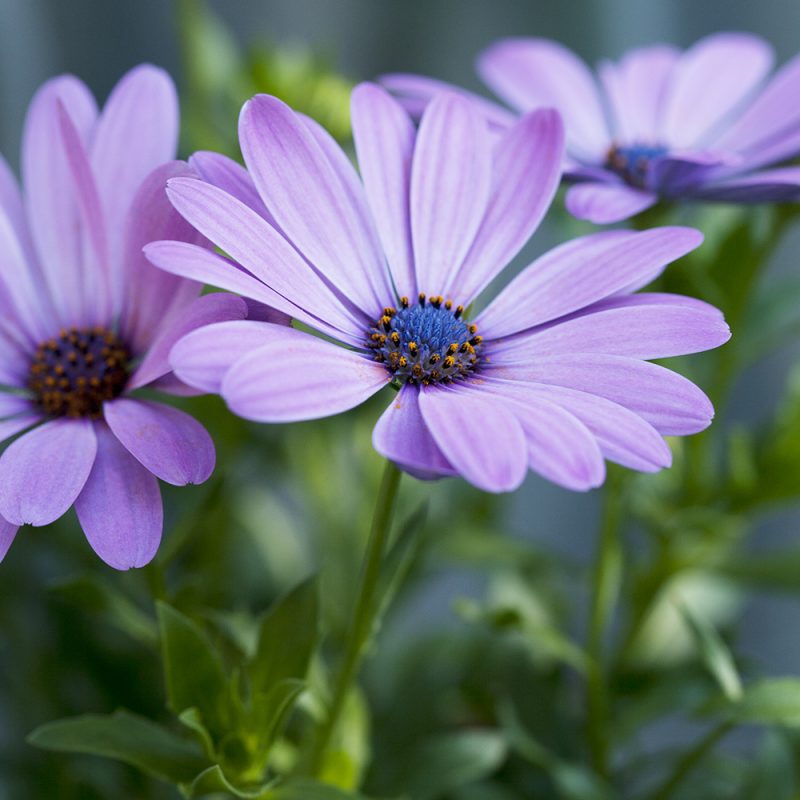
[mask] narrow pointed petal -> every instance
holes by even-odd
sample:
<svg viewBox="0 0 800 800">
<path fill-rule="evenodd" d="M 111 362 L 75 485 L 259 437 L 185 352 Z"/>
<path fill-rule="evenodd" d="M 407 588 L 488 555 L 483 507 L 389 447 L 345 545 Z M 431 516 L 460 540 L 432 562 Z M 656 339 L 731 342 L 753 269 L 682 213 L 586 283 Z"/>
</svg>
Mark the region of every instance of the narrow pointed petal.
<svg viewBox="0 0 800 800">
<path fill-rule="evenodd" d="M 373 445 L 380 454 L 402 467 L 418 475 L 432 476 L 453 475 L 455 471 L 435 442 L 422 416 L 419 406 L 420 389 L 407 383 L 392 401 L 376 423 L 372 437 Z"/>
<path fill-rule="evenodd" d="M 442 94 L 433 100 L 423 115 L 418 134 L 411 171 L 410 198 L 411 228 L 418 289 L 428 294 L 445 294 L 474 240 L 485 212 L 491 188 L 492 170 L 491 140 L 485 122 L 473 105 L 457 94 Z"/>
<path fill-rule="evenodd" d="M 617 307 L 599 310 L 493 345 L 490 356 L 495 363 L 526 363 L 541 356 L 571 353 L 599 353 L 645 359 L 658 359 L 705 351 L 723 345 L 730 337 L 730 330 L 718 310 L 710 306 L 702 307 L 695 300 L 683 304 L 681 296 L 674 296 L 673 302 L 649 306 L 640 303 L 627 307 Z"/>
<path fill-rule="evenodd" d="M 208 151 L 200 151 L 193 154 L 189 159 L 189 164 L 200 176 L 204 180 L 220 188 L 246 205 L 277 228 L 277 225 L 259 195 L 250 175 L 244 167 L 230 158 L 219 153 Z"/>
<path fill-rule="evenodd" d="M 383 90 L 374 84 L 364 83 L 356 87 L 351 96 L 351 113 L 354 139 L 358 161 L 367 197 L 398 295 L 413 298 L 418 292 L 415 276 L 409 214 L 410 175 L 416 132 L 411 120 L 399 104 Z"/>
<path fill-rule="evenodd" d="M 173 345 L 184 336 L 197 328 L 228 320 L 243 320 L 247 315 L 247 306 L 243 299 L 226 293 L 213 293 L 196 299 L 180 316 L 172 320 L 172 324 L 163 327 L 129 382 L 129 389 L 140 388 L 162 377 L 171 371 L 168 358 Z"/>
<path fill-rule="evenodd" d="M 207 241 L 173 207 L 166 196 L 166 184 L 169 179 L 180 176 L 195 175 L 185 162 L 171 161 L 160 166 L 147 175 L 133 198 L 125 224 L 125 232 L 122 256 L 112 272 L 112 292 L 114 308 L 121 314 L 120 327 L 129 345 L 137 355 L 145 352 L 162 324 L 169 321 L 171 315 L 192 302 L 201 292 L 201 283 L 180 278 L 158 269 L 143 254 L 143 247 L 151 241 L 166 239 L 198 245 Z"/>
<path fill-rule="evenodd" d="M 178 100 L 173 82 L 165 71 L 151 65 L 145 64 L 133 68 L 116 84 L 100 115 L 91 148 L 91 162 L 97 179 L 99 192 L 108 226 L 110 247 L 113 258 L 118 262 L 122 256 L 126 228 L 125 223 L 133 198 L 144 180 L 158 166 L 174 159 L 177 147 L 179 119 Z"/>
<path fill-rule="evenodd" d="M 83 488 L 90 473 L 95 459 L 97 443 L 92 423 L 86 420 L 58 419 L 42 425 L 13 442 L 0 457 L 0 514 L 9 522 L 16 525 L 29 524 L 40 526 L 48 524 L 62 516 L 71 506 Z"/>
<path fill-rule="evenodd" d="M 169 361 L 177 377 L 189 385 L 209 393 L 220 393 L 224 376 L 235 363 L 248 353 L 270 342 L 274 336 L 271 325 L 246 319 L 240 321 L 222 322 L 211 324 L 193 331 L 179 340 L 171 350 Z"/>
<path fill-rule="evenodd" d="M 388 272 L 385 268 L 362 188 L 357 179 L 349 177 L 339 146 L 333 145 L 338 155 L 321 146 L 317 135 L 305 121 L 277 98 L 259 94 L 243 107 L 239 125 L 240 142 L 245 162 L 261 197 L 285 234 L 308 260 L 340 291 L 371 317 L 376 317 L 393 296 Z"/>
<path fill-rule="evenodd" d="M 526 115 L 499 138 L 494 150 L 493 185 L 486 212 L 474 242 L 458 274 L 447 288 L 445 293 L 467 306 L 517 254 L 534 233 L 551 204 L 559 185 L 562 169 L 564 141 L 563 125 L 557 111 L 541 110 Z"/>
<path fill-rule="evenodd" d="M 364 325 L 372 319 L 347 307 L 303 259 L 287 240 L 252 210 L 221 190 L 202 181 L 186 178 L 178 178 L 169 182 L 168 194 L 173 205 L 188 221 L 255 277 L 281 296 L 338 329 L 359 337 L 363 335 Z"/>
<path fill-rule="evenodd" d="M 719 33 L 702 39 L 683 54 L 675 68 L 670 87 L 665 98 L 663 132 L 666 142 L 673 147 L 701 147 L 742 105 L 751 96 L 769 72 L 773 62 L 772 47 L 762 39 L 751 34 L 733 33 Z"/>
<path fill-rule="evenodd" d="M 543 107 L 556 108 L 564 118 L 569 151 L 588 161 L 600 161 L 610 146 L 611 140 L 594 77 L 586 65 L 569 50 L 556 42 L 533 38 L 508 38 L 493 44 L 479 56 L 477 69 L 485 83 L 509 104 L 523 112 Z"/>
<path fill-rule="evenodd" d="M 546 400 L 557 405 L 581 421 L 596 439 L 605 458 L 637 471 L 653 472 L 670 466 L 672 458 L 670 449 L 663 438 L 653 426 L 637 414 L 625 407 L 597 395 L 558 386 L 510 381 L 502 381 L 502 387 L 496 387 L 497 381 L 489 378 L 484 385 L 486 389 L 519 396 L 524 403 L 530 396 Z"/>
<path fill-rule="evenodd" d="M 566 354 L 552 357 L 544 356 L 529 364 L 510 367 L 491 367 L 491 376 L 560 386 L 603 397 L 626 407 L 646 420 L 663 435 L 687 435 L 699 432 L 708 427 L 715 413 L 710 401 L 698 387 L 682 376 L 656 364 L 629 358 L 597 354 Z"/>
<path fill-rule="evenodd" d="M 640 287 L 659 275 L 666 265 L 699 246 L 703 238 L 700 232 L 690 228 L 664 227 L 641 232 L 625 231 L 602 232 L 577 239 L 553 249 L 535 261 L 515 278 L 475 321 L 485 338 L 500 338 L 550 321 L 579 310 L 614 294 Z"/>
<path fill-rule="evenodd" d="M 4 559 L 14 540 L 19 526 L 13 525 L 1 517 L 0 518 L 0 563 Z"/>
<path fill-rule="evenodd" d="M 661 134 L 661 120 L 664 98 L 675 66 L 681 54 L 677 48 L 667 45 L 655 45 L 633 49 L 628 52 L 616 63 L 608 61 L 602 62 L 598 71 L 602 83 L 610 102 L 616 136 L 620 141 L 635 142 L 658 142 Z"/>
<path fill-rule="evenodd" d="M 36 248 L 44 285 L 54 306 L 57 324 L 71 325 L 80 322 L 81 300 L 80 294 L 82 267 L 82 233 L 74 180 L 64 145 L 59 116 L 59 102 L 67 112 L 85 147 L 96 121 L 97 111 L 95 102 L 85 85 L 70 75 L 49 80 L 37 92 L 29 108 L 23 133 L 22 169 L 27 215 Z"/>
<path fill-rule="evenodd" d="M 518 419 L 506 405 L 456 388 L 433 387 L 421 388 L 419 400 L 421 414 L 436 443 L 447 460 L 460 475 L 477 487 L 489 492 L 506 492 L 518 488 L 526 476 L 528 461 L 528 447 L 525 433 Z"/>
<path fill-rule="evenodd" d="M 719 181 L 697 191 L 696 196 L 709 200 L 724 202 L 751 203 L 768 202 L 772 203 L 793 202 L 800 200 L 800 167 L 794 166 L 761 171 L 740 177 Z"/>
<path fill-rule="evenodd" d="M 128 452 L 105 425 L 99 423 L 95 430 L 97 441 L 97 454 L 93 469 L 82 491 L 75 502 L 75 508 L 82 528 L 93 550 L 108 565 L 119 570 L 141 567 L 150 562 L 155 555 L 160 543 L 163 525 L 163 508 L 157 479 Z"/>
<path fill-rule="evenodd" d="M 438 94 L 445 92 L 459 93 L 474 103 L 493 128 L 501 130 L 511 126 L 517 117 L 511 112 L 498 104 L 472 92 L 467 91 L 455 85 L 426 76 L 398 73 L 380 75 L 379 83 L 394 94 L 402 107 L 415 119 L 419 119 L 430 101 Z"/>
<path fill-rule="evenodd" d="M 286 422 L 313 419 L 334 415 L 359 405 L 388 384 L 391 376 L 382 365 L 370 361 L 368 357 L 342 348 L 303 332 L 279 326 L 270 326 L 272 337 L 270 342 L 246 354 L 232 366 L 223 379 L 221 393 L 233 412 L 247 419 L 262 422 Z"/>
<path fill-rule="evenodd" d="M 800 91 L 800 54 L 779 69 L 746 110 L 714 143 L 715 148 L 723 151 L 739 153 L 746 157 L 751 168 L 779 162 L 800 152 L 800 140 L 796 135 L 800 125 L 800 104 L 796 103 Z"/>
<path fill-rule="evenodd" d="M 122 445 L 147 469 L 162 480 L 173 485 L 199 484 L 205 482 L 213 471 L 215 463 L 215 450 L 210 436 L 203 426 L 189 415 L 175 408 L 158 403 L 131 399 L 122 397 L 105 404 L 104 415 L 106 422 Z"/>
<path fill-rule="evenodd" d="M 658 199 L 657 195 L 651 192 L 634 188 L 621 183 L 609 183 L 588 182 L 575 185 L 568 189 L 565 201 L 568 211 L 577 218 L 597 224 L 609 224 L 622 221 L 638 214 L 654 205 Z"/>
</svg>

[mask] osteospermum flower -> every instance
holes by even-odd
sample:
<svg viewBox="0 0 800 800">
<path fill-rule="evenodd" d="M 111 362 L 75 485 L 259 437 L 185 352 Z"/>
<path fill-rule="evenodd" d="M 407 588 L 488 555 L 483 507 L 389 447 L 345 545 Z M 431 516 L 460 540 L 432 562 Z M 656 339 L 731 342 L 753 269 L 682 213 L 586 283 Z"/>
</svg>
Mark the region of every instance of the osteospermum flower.
<svg viewBox="0 0 800 800">
<path fill-rule="evenodd" d="M 216 285 L 276 307 L 325 336 L 262 322 L 242 321 L 214 324 L 194 331 L 175 344 L 170 359 L 177 375 L 188 384 L 221 394 L 235 413 L 256 421 L 284 422 L 328 416 L 352 408 L 390 384 L 398 390 L 374 428 L 375 449 L 409 472 L 424 477 L 460 474 L 483 490 L 504 491 L 518 487 L 529 468 L 568 488 L 585 490 L 604 481 L 604 456 L 638 470 L 657 470 L 671 462 L 662 434 L 689 434 L 707 427 L 713 410 L 702 392 L 681 376 L 644 360 L 710 349 L 730 336 L 719 311 L 697 300 L 667 294 L 632 294 L 671 262 L 699 244 L 702 235 L 686 227 L 598 234 L 564 244 L 533 262 L 477 316 L 471 305 L 527 240 L 547 210 L 559 182 L 564 137 L 558 113 L 547 109 L 524 115 L 495 143 L 475 105 L 454 94 L 438 95 L 424 113 L 418 133 L 405 111 L 383 89 L 364 83 L 352 95 L 352 119 L 361 179 L 339 147 L 323 130 L 273 97 L 257 96 L 243 107 L 239 140 L 250 175 L 215 156 L 197 156 L 197 168 L 218 185 L 182 177 L 169 182 L 168 195 L 179 212 L 239 265 L 186 242 L 158 242 L 144 251 L 162 269 Z"/>
<path fill-rule="evenodd" d="M 157 478 L 176 485 L 206 481 L 214 466 L 214 447 L 205 429 L 185 413 L 167 405 L 130 396 L 143 386 L 177 394 L 188 390 L 173 377 L 166 357 L 176 338 L 200 324 L 246 316 L 246 306 L 240 298 L 219 294 L 198 299 L 201 285 L 155 270 L 140 251 L 147 241 L 165 236 L 199 245 L 204 241 L 171 207 L 164 192 L 167 178 L 192 174 L 187 164 L 174 161 L 178 129 L 178 103 L 171 80 L 162 70 L 143 65 L 131 71 L 117 85 L 100 114 L 87 87 L 71 75 L 52 79 L 38 91 L 29 109 L 22 143 L 23 194 L 3 159 L 0 164 L 0 441 L 26 431 L 4 450 L 0 462 L 0 558 L 5 555 L 20 524 L 48 525 L 74 505 L 89 543 L 103 560 L 117 569 L 142 566 L 154 556 L 162 533 L 162 506 Z"/>
<path fill-rule="evenodd" d="M 579 182 L 568 191 L 565 203 L 573 215 L 598 223 L 610 223 L 633 216 L 663 199 L 688 199 L 744 203 L 800 200 L 800 166 L 777 166 L 800 156 L 800 56 L 788 63 L 762 87 L 774 61 L 771 47 L 759 37 L 738 33 L 721 33 L 706 37 L 684 52 L 664 44 L 631 50 L 619 62 L 602 61 L 595 77 L 581 59 L 557 42 L 532 38 L 514 38 L 498 41 L 480 55 L 476 66 L 482 79 L 513 111 L 471 94 L 495 127 L 507 128 L 519 114 L 538 107 L 555 107 L 563 114 L 567 133 L 566 178 Z M 400 95 L 408 108 L 418 111 L 444 84 L 421 76 L 387 75 L 382 82 Z"/>
</svg>

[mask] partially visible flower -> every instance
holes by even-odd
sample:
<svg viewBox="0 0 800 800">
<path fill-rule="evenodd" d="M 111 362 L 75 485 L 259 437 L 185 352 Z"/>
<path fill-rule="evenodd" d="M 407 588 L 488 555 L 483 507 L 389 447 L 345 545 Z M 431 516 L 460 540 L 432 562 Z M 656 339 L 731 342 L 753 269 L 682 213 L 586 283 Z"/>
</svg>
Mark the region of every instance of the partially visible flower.
<svg viewBox="0 0 800 800">
<path fill-rule="evenodd" d="M 683 199 L 749 203 L 800 200 L 800 166 L 777 166 L 800 156 L 800 56 L 793 59 L 763 85 L 774 61 L 771 47 L 759 37 L 738 33 L 719 33 L 703 39 L 684 52 L 665 44 L 631 50 L 618 62 L 602 61 L 596 77 L 576 55 L 555 41 L 531 38 L 512 38 L 496 42 L 478 57 L 477 70 L 484 81 L 514 112 L 476 95 L 470 95 L 496 127 L 506 129 L 518 115 L 540 107 L 556 107 L 564 117 L 567 135 L 566 179 L 579 182 L 567 192 L 566 205 L 574 216 L 602 224 L 629 218 L 661 200 Z M 417 113 L 445 84 L 425 77 L 399 74 L 385 76 L 381 82 L 399 95 L 408 109 Z"/>
<path fill-rule="evenodd" d="M 528 240 L 549 207 L 559 182 L 564 144 L 559 114 L 546 109 L 524 115 L 495 143 L 475 105 L 454 94 L 439 94 L 424 112 L 418 132 L 400 105 L 378 86 L 363 84 L 352 93 L 352 117 L 361 178 L 333 139 L 321 128 L 271 96 L 257 96 L 245 105 L 240 120 L 240 143 L 250 175 L 225 160 L 213 159 L 215 185 L 191 178 L 172 179 L 167 190 L 176 210 L 239 264 L 189 243 L 164 241 L 146 246 L 146 255 L 161 268 L 271 304 L 327 337 L 251 320 L 213 324 L 190 333 L 175 345 L 169 358 L 177 375 L 189 385 L 221 394 L 235 413 L 254 421 L 285 422 L 323 417 L 351 409 L 390 384 L 399 390 L 376 425 L 373 440 L 377 451 L 421 478 L 458 474 L 482 489 L 498 492 L 517 488 L 529 468 L 570 489 L 586 490 L 604 481 L 604 456 L 634 469 L 653 472 L 671 463 L 663 434 L 682 435 L 705 429 L 714 413 L 706 396 L 686 379 L 646 360 L 712 349 L 730 337 L 720 312 L 707 304 L 678 295 L 632 293 L 702 241 L 700 233 L 687 227 L 598 234 L 564 244 L 533 262 L 473 320 L 470 313 L 474 301 Z"/>
<path fill-rule="evenodd" d="M 209 435 L 193 418 L 170 406 L 129 395 L 143 386 L 179 395 L 190 390 L 172 375 L 166 356 L 175 340 L 199 325 L 247 316 L 245 301 L 218 293 L 197 299 L 202 285 L 155 270 L 142 254 L 142 245 L 165 236 L 204 247 L 205 240 L 175 213 L 164 194 L 167 178 L 196 174 L 184 163 L 174 161 L 178 131 L 178 107 L 173 83 L 161 69 L 140 65 L 118 83 L 101 113 L 86 86 L 71 75 L 47 81 L 32 100 L 25 126 L 22 149 L 23 195 L 4 160 L 0 163 L 0 442 L 23 432 L 0 456 L 0 559 L 6 554 L 20 524 L 46 525 L 74 506 L 89 543 L 103 560 L 117 569 L 143 566 L 154 557 L 162 532 L 162 505 L 157 477 L 174 485 L 204 482 L 213 470 L 215 454 Z"/>
</svg>

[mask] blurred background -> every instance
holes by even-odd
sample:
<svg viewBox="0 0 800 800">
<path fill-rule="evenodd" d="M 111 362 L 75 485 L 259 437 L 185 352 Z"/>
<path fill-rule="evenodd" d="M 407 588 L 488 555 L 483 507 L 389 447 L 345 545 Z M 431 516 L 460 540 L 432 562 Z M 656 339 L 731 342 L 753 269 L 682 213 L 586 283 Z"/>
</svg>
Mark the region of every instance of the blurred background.
<svg viewBox="0 0 800 800">
<path fill-rule="evenodd" d="M 206 398 L 190 406 L 215 434 L 224 468 L 213 485 L 165 495 L 169 518 L 167 553 L 160 568 L 143 575 L 113 575 L 92 555 L 72 521 L 21 534 L 0 572 L 0 797 L 165 797 L 129 769 L 101 771 L 93 759 L 70 762 L 29 749 L 21 742 L 32 728 L 50 718 L 123 705 L 157 717 L 164 703 L 158 661 L 141 652 L 153 636 L 145 594 L 168 591 L 186 604 L 230 615 L 220 624 L 234 626 L 236 612 L 255 611 L 333 552 L 339 556 L 327 579 L 339 587 L 342 606 L 325 609 L 332 629 L 341 628 L 346 586 L 360 559 L 360 540 L 374 495 L 377 461 L 369 449 L 369 432 L 382 401 L 340 420 L 285 429 L 256 428 L 229 418 L 220 402 Z M 773 44 L 780 64 L 800 50 L 800 4 L 794 0 L 650 0 L 272 0 L 220 0 L 203 4 L 189 0 L 0 0 L 0 150 L 15 168 L 26 106 L 39 84 L 56 73 L 75 72 L 103 99 L 125 70 L 145 60 L 163 66 L 175 77 L 184 106 L 183 156 L 200 147 L 236 154 L 235 117 L 242 102 L 255 91 L 270 91 L 318 117 L 345 143 L 348 137 L 347 100 L 350 84 L 392 71 L 423 72 L 482 92 L 472 67 L 476 54 L 499 36 L 534 35 L 558 39 L 591 62 L 641 44 L 664 40 L 684 47 L 715 30 L 744 30 L 762 35 Z M 487 595 L 488 565 L 498 566 L 507 595 L 511 568 L 546 575 L 558 600 L 581 606 L 586 567 L 595 550 L 601 493 L 571 494 L 531 475 L 521 491 L 497 501 L 453 482 L 434 488 L 407 482 L 404 515 L 429 495 L 435 542 L 388 622 L 383 653 L 369 675 L 379 713 L 393 713 L 386 682 L 411 638 L 444 641 L 472 619 Z M 741 660 L 758 662 L 759 674 L 800 674 L 800 596 L 794 591 L 771 591 L 755 582 L 746 594 L 720 576 L 688 575 L 686 591 L 701 597 L 722 628 L 730 625 Z M 789 344 L 774 351 L 739 379 L 724 426 L 757 425 L 772 417 L 800 347 Z M 800 515 L 780 503 L 761 515 L 745 548 L 765 557 L 794 543 Z M 680 632 L 668 621 L 654 632 L 647 658 L 669 662 L 681 656 Z M 770 265 L 770 280 L 777 282 L 797 271 L 800 238 L 795 230 L 785 239 Z M 580 228 L 555 211 L 519 263 Z M 465 643 L 463 671 L 479 656 L 482 638 Z M 438 674 L 442 686 L 469 679 L 452 666 Z M 94 626 L 94 611 L 113 616 L 117 623 Z M 568 567 L 551 574 L 546 566 L 554 555 Z M 579 610 L 569 625 L 578 636 L 583 624 Z M 668 729 L 657 732 L 655 742 L 671 735 Z M 323 520 L 324 542 L 314 539 Z"/>
</svg>

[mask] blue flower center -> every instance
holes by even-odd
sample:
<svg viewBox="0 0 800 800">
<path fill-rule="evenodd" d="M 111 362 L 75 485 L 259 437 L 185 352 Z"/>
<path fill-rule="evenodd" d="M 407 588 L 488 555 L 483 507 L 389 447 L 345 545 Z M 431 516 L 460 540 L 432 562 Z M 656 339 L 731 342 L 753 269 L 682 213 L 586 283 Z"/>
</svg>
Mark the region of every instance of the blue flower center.
<svg viewBox="0 0 800 800">
<path fill-rule="evenodd" d="M 427 296 L 421 292 L 417 304 L 411 305 L 406 297 L 401 298 L 399 309 L 386 307 L 382 316 L 369 331 L 368 345 L 373 351 L 375 360 L 384 364 L 398 382 L 422 385 L 445 383 L 464 378 L 474 371 L 479 361 L 483 338 L 476 335 L 477 327 L 462 320 L 463 306 L 454 307 L 451 301 L 446 301 L 440 296 Z"/>
<path fill-rule="evenodd" d="M 610 149 L 606 158 L 606 168 L 616 173 L 630 185 L 639 188 L 646 188 L 652 161 L 667 154 L 667 148 L 657 145 L 634 145 L 626 147 L 614 145 Z"/>
<path fill-rule="evenodd" d="M 130 351 L 117 335 L 101 327 L 63 329 L 58 336 L 42 343 L 37 349 L 30 367 L 27 386 L 34 395 L 34 403 L 46 414 L 55 417 L 86 418 L 96 419 L 102 417 L 102 404 L 119 396 L 126 386 L 130 373 Z"/>
</svg>

